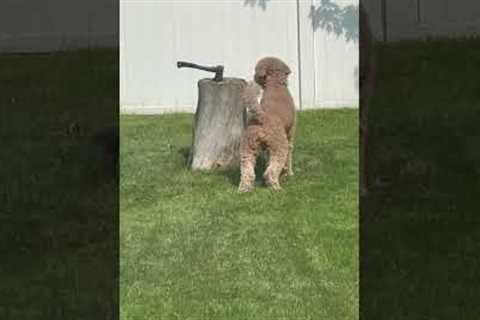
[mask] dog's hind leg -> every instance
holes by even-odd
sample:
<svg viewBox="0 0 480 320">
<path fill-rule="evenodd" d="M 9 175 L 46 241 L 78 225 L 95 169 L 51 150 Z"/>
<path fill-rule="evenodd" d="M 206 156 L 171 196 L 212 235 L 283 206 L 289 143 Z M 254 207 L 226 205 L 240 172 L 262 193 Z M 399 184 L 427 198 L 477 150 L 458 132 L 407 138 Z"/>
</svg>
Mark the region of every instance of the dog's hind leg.
<svg viewBox="0 0 480 320">
<path fill-rule="evenodd" d="M 282 176 L 284 175 L 291 176 L 294 174 L 293 171 L 293 160 L 294 138 L 296 127 L 296 125 L 292 126 L 287 134 L 288 144 L 288 154 L 286 162 L 284 167 L 282 171 Z"/>
<path fill-rule="evenodd" d="M 281 189 L 279 181 L 280 175 L 286 164 L 288 158 L 289 148 L 288 140 L 285 134 L 276 136 L 274 141 L 267 143 L 267 147 L 269 155 L 269 160 L 267 168 L 263 176 L 266 184 L 269 188 L 275 191 Z"/>
<path fill-rule="evenodd" d="M 256 160 L 260 147 L 260 134 L 261 128 L 256 126 L 252 126 L 247 128 L 245 133 L 241 140 L 240 151 L 240 168 L 241 178 L 238 190 L 240 192 L 246 192 L 250 191 L 254 188 L 255 178 L 255 168 Z"/>
</svg>

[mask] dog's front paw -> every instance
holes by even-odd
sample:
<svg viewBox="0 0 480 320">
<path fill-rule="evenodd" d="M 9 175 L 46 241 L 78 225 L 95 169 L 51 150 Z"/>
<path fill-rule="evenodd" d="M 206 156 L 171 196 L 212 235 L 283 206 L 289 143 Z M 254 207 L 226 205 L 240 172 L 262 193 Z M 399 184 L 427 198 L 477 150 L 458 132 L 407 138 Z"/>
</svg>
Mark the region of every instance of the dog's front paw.
<svg viewBox="0 0 480 320">
<path fill-rule="evenodd" d="M 257 103 L 258 103 L 258 98 L 261 92 L 261 91 L 260 87 L 256 84 L 252 82 L 248 82 L 243 91 L 242 97 L 246 104 L 249 105 L 253 105 Z"/>
<path fill-rule="evenodd" d="M 246 90 L 247 90 L 253 94 L 253 95 L 258 96 L 261 94 L 262 88 L 254 81 L 249 81 L 248 83 L 247 81 Z"/>
</svg>

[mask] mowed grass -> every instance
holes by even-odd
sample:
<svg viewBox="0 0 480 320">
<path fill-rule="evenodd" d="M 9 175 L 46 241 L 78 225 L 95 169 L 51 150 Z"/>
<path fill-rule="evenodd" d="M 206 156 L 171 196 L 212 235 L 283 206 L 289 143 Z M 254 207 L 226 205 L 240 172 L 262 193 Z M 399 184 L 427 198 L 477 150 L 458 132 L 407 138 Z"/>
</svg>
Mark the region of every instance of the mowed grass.
<svg viewBox="0 0 480 320">
<path fill-rule="evenodd" d="M 145 319 L 247 319 L 251 320 L 280 319 L 358 319 L 358 131 L 357 110 L 346 110 L 308 111 L 299 113 L 299 127 L 295 146 L 294 165 L 295 175 L 283 181 L 282 192 L 272 193 L 259 184 L 255 192 L 248 194 L 237 194 L 238 171 L 225 173 L 192 173 L 184 164 L 191 141 L 191 115 L 173 114 L 154 116 L 121 116 L 120 218 L 121 272 L 120 284 L 121 314 L 122 320 Z"/>
</svg>

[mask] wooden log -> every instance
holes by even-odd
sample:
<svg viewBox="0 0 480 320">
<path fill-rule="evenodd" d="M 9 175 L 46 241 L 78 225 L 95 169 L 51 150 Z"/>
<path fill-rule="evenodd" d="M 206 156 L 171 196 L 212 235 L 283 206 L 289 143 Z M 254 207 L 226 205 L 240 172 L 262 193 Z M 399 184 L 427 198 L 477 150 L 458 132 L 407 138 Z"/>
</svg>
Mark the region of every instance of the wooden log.
<svg viewBox="0 0 480 320">
<path fill-rule="evenodd" d="M 192 145 L 188 162 L 192 170 L 212 170 L 216 169 L 223 170 L 234 168 L 240 165 L 239 150 L 241 135 L 246 125 L 246 109 L 242 97 L 243 88 L 246 86 L 246 81 L 242 79 L 232 78 L 224 78 L 224 81 L 215 81 L 211 79 L 203 79 L 198 82 L 198 102 L 196 111 L 193 122 L 193 134 Z"/>
</svg>

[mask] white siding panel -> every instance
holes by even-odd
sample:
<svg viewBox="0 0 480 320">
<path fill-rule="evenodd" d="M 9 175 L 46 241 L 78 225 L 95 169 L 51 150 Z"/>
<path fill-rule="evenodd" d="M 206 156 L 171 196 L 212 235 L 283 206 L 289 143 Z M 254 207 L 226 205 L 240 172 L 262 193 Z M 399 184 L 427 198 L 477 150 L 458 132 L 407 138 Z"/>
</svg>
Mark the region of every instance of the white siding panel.
<svg viewBox="0 0 480 320">
<path fill-rule="evenodd" d="M 197 101 L 197 81 L 202 78 L 213 77 L 213 74 L 193 69 L 176 69 L 176 61 L 182 60 L 208 65 L 225 65 L 225 76 L 251 79 L 255 62 L 262 56 L 271 55 L 281 57 L 291 66 L 293 73 L 290 81 L 292 93 L 298 103 L 298 81 L 296 11 L 296 1 L 281 1 L 269 3 L 266 10 L 256 7 L 246 6 L 244 0 L 232 1 L 121 1 L 122 16 L 122 57 L 124 64 L 121 74 L 121 104 L 128 106 L 159 106 L 195 109 Z"/>
</svg>

